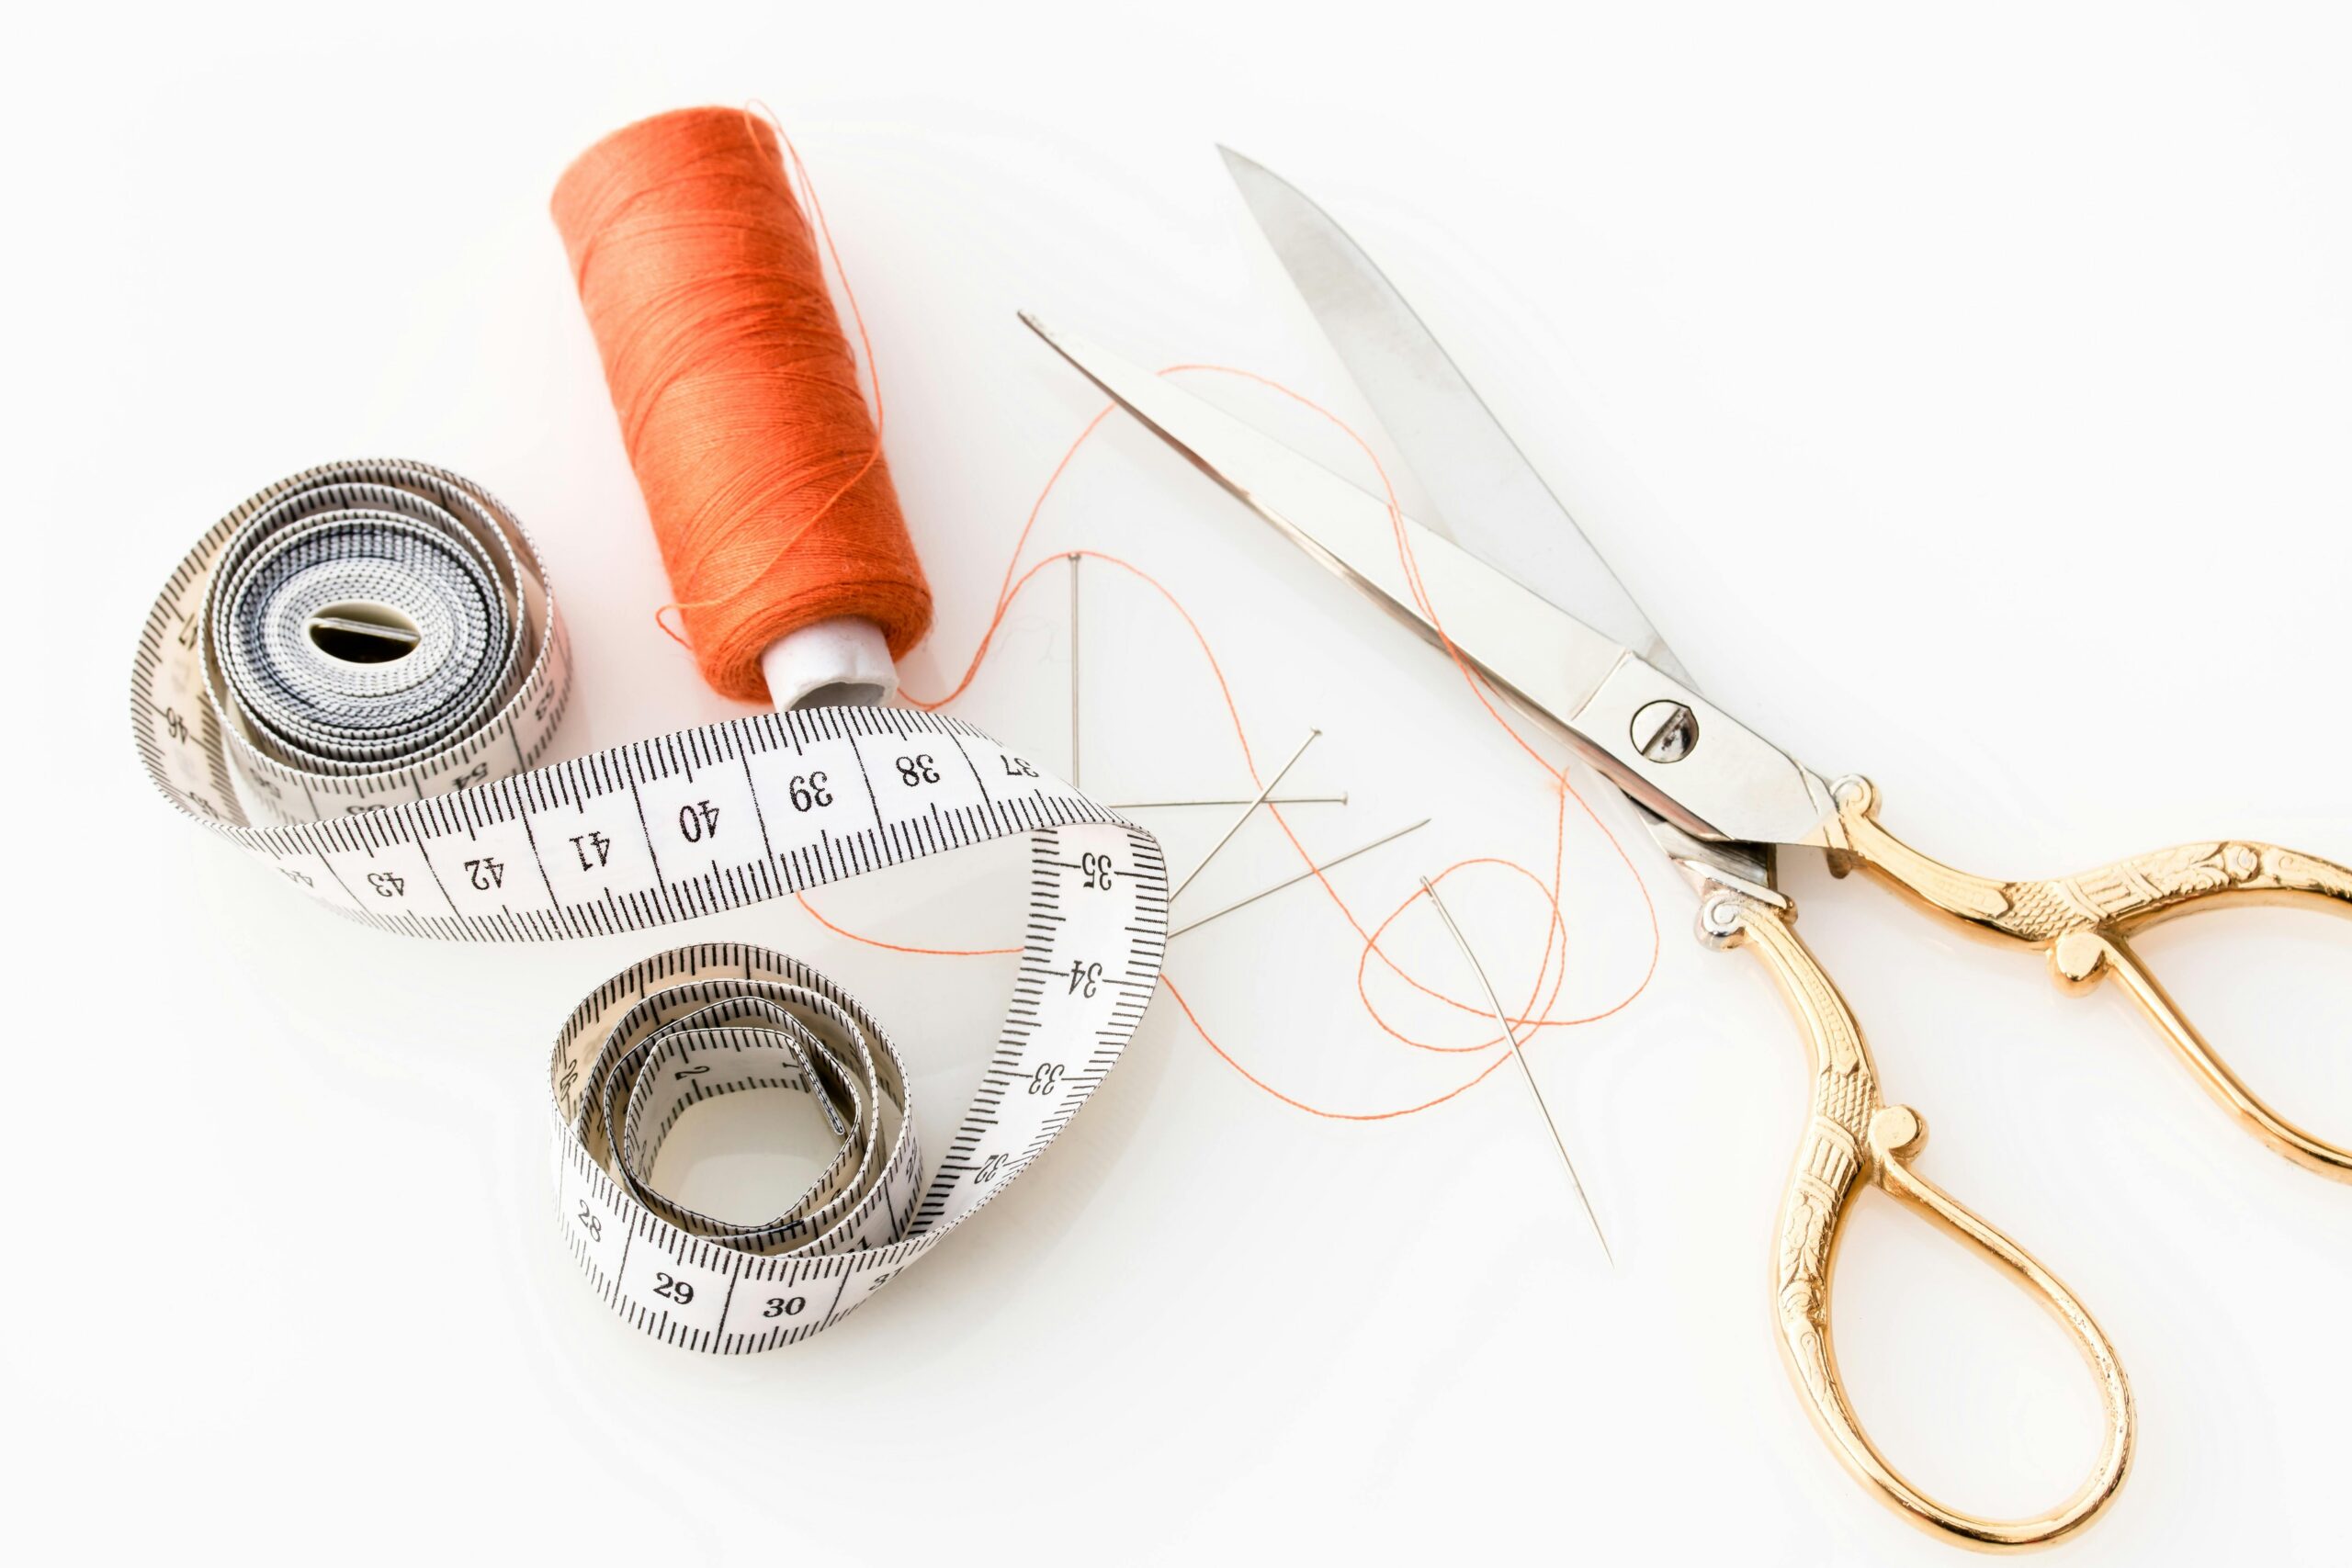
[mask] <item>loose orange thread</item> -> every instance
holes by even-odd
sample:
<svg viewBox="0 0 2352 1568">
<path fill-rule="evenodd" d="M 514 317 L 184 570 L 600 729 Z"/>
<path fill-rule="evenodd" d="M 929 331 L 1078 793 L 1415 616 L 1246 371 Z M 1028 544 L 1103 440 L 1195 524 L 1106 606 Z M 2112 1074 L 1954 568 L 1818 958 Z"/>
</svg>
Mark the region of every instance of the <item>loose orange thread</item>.
<svg viewBox="0 0 2352 1568">
<path fill-rule="evenodd" d="M 1512 872 L 1532 883 L 1544 899 L 1547 940 L 1529 998 L 1510 1018 L 1521 1032 L 1578 1026 L 1610 1017 L 1632 1005 L 1653 979 L 1662 946 L 1656 906 L 1624 847 L 1577 790 L 1564 769 L 1552 763 L 1502 715 L 1490 686 L 1455 648 L 1421 587 L 1392 484 L 1373 450 L 1337 416 L 1300 395 L 1254 373 L 1224 367 L 1189 364 L 1168 367 L 1162 373 L 1204 372 L 1236 375 L 1288 397 L 1340 427 L 1378 472 L 1408 583 L 1476 700 L 1544 773 L 1556 796 L 1553 863 L 1549 881 L 1516 863 L 1486 856 L 1454 863 L 1431 878 L 1436 883 L 1473 866 L 1490 865 Z M 1566 981 L 1567 931 L 1560 903 L 1568 806 L 1573 799 L 1584 818 L 1608 840 L 1644 905 L 1651 946 L 1643 975 L 1623 997 L 1591 1012 L 1566 1019 L 1550 1012 Z M 1394 1120 L 1443 1104 L 1482 1081 L 1508 1057 L 1498 1032 L 1465 1044 L 1443 1044 L 1413 1037 L 1391 1023 L 1367 988 L 1366 971 L 1375 961 L 1412 989 L 1483 1021 L 1492 1016 L 1485 1007 L 1422 982 L 1392 959 L 1382 942 L 1390 926 L 1422 897 L 1417 890 L 1371 930 L 1319 871 L 1315 881 L 1363 942 L 1358 964 L 1357 995 L 1366 1012 L 1386 1034 L 1418 1049 L 1450 1054 L 1498 1051 L 1475 1075 L 1436 1096 L 1411 1105 L 1376 1111 L 1336 1111 L 1291 1095 L 1249 1069 L 1220 1043 L 1170 976 L 1162 976 L 1170 995 L 1204 1042 L 1245 1080 L 1285 1104 L 1317 1116 L 1347 1121 Z M 1175 594 L 1155 577 L 1122 558 L 1090 549 L 1056 553 L 1022 569 L 1021 560 L 1046 502 L 1077 455 L 1113 411 L 1109 406 L 1093 416 L 1061 456 L 1031 507 L 1013 545 L 992 612 L 965 671 L 944 694 L 933 698 L 907 697 L 911 705 L 929 711 L 943 707 L 968 691 L 1018 597 L 1041 573 L 1072 553 L 1121 569 L 1150 587 L 1186 625 L 1215 681 L 1252 784 L 1262 784 L 1236 697 L 1204 631 Z M 1315 861 L 1278 807 L 1267 809 L 1306 866 Z M 889 947 L 826 921 L 827 928 L 854 940 Z"/>
<path fill-rule="evenodd" d="M 786 630 L 835 615 L 859 615 L 883 626 L 897 658 L 928 628 L 931 604 L 882 457 L 883 399 L 865 323 L 804 164 L 777 127 L 746 110 L 694 109 L 640 121 L 590 149 L 560 181 L 553 205 L 678 599 L 675 604 L 707 678 L 724 694 L 757 702 L 766 694 L 757 659 Z M 1545 940 L 1534 980 L 1510 1022 L 1522 1033 L 1592 1023 L 1629 1008 L 1654 978 L 1661 946 L 1657 908 L 1630 856 L 1568 778 L 1506 717 L 1493 689 L 1455 647 L 1422 585 L 1391 480 L 1373 449 L 1337 414 L 1276 381 L 1234 367 L 1182 363 L 1161 371 L 1233 376 L 1274 391 L 1333 423 L 1363 455 L 1380 479 L 1407 583 L 1476 702 L 1544 776 L 1556 799 L 1550 877 L 1498 857 L 1472 857 L 1443 868 L 1433 883 L 1479 866 L 1523 877 L 1544 901 Z M 1568 933 L 1561 899 L 1569 800 L 1610 843 L 1644 904 L 1651 945 L 1644 974 L 1621 998 L 1579 1017 L 1553 1016 L 1568 975 Z M 1284 1104 L 1325 1119 L 1385 1121 L 1442 1106 L 1486 1079 L 1509 1057 L 1498 1032 L 1454 1045 L 1412 1037 L 1387 1020 L 1367 984 L 1374 963 L 1415 992 L 1484 1022 L 1487 1008 L 1421 981 L 1390 956 L 1382 939 L 1422 895 L 1414 892 L 1370 929 L 1319 871 L 1314 880 L 1362 942 L 1355 983 L 1360 1005 L 1385 1034 L 1418 1050 L 1451 1055 L 1496 1052 L 1474 1075 L 1418 1103 L 1372 1111 L 1331 1110 L 1292 1095 L 1253 1072 L 1222 1045 L 1170 976 L 1164 987 L 1196 1032 L 1244 1080 Z M 1048 497 L 1114 409 L 1105 406 L 1071 440 L 1031 505 L 1009 557 L 991 615 L 961 677 L 942 696 L 909 702 L 930 712 L 968 691 L 1020 593 L 1068 551 L 1020 568 Z M 1262 785 L 1236 696 L 1203 628 L 1171 591 L 1132 561 L 1080 549 L 1151 587 L 1189 629 L 1223 700 L 1250 783 Z M 931 956 L 1000 955 L 1019 948 L 953 949 L 890 943 L 831 921 L 803 896 L 799 903 L 827 931 L 880 950 Z M 863 354 L 854 358 L 825 290 L 820 243 L 848 302 Z M 1309 870 L 1315 861 L 1278 807 L 1268 812 Z M 816 224 L 801 217 L 786 156 Z M 866 367 L 872 413 L 858 385 L 859 357 Z"/>
</svg>

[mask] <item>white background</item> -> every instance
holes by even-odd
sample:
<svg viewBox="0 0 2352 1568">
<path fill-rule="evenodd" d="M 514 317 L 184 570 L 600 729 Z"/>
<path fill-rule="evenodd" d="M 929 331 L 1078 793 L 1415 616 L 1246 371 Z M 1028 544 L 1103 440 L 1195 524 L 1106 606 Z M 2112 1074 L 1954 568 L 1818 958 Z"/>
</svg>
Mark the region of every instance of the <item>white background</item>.
<svg viewBox="0 0 2352 1568">
<path fill-rule="evenodd" d="M 572 750 L 728 714 L 650 619 L 666 594 L 545 200 L 569 156 L 632 117 L 698 101 L 770 103 L 807 154 L 874 333 L 894 468 L 940 606 L 908 678 L 927 692 L 967 657 L 1027 502 L 1095 400 L 1013 321 L 1025 305 L 1148 358 L 1241 364 L 1356 411 L 1224 178 L 1212 142 L 1243 148 L 1317 194 L 1390 266 L 1716 698 L 1826 773 L 1868 769 L 1899 832 L 1964 867 L 2051 875 L 2180 840 L 2233 832 L 2352 860 L 2346 660 L 2352 411 L 2352 34 L 2323 6 L 1363 6 L 1300 13 L 1255 5 L 639 7 L 50 8 L 7 44 L 7 428 L 13 432 L 14 939 L 0 1523 L 13 1554 L 458 1560 L 562 1551 L 614 1562 L 1270 1561 L 1937 1562 L 1954 1555 L 1879 1508 L 1816 1442 L 1775 1355 L 1767 1259 L 1805 1086 L 1797 1038 L 1760 973 L 1688 942 L 1688 898 L 1636 840 L 1667 935 L 1654 987 L 1626 1014 L 1533 1047 L 1619 1258 L 1604 1268 L 1512 1075 L 1427 1114 L 1367 1126 L 1307 1118 L 1249 1087 L 1162 1000 L 1099 1100 L 1010 1198 L 846 1325 L 796 1350 L 740 1363 L 672 1352 L 611 1319 L 575 1276 L 547 1206 L 543 1054 L 572 1000 L 658 938 L 520 952 L 432 950 L 329 920 L 168 812 L 133 766 L 121 694 L 139 617 L 185 545 L 244 494 L 311 462 L 395 452 L 474 475 L 521 511 L 546 555 L 581 649 Z M 1978 946 L 1792 854 L 1804 931 L 1871 1030 L 1887 1093 L 1933 1122 L 1924 1169 L 2060 1270 L 2118 1344 L 2144 1420 L 2134 1476 L 2069 1562 L 2342 1561 L 2352 1198 L 2238 1134 L 2113 990 L 2064 997 L 2030 955 Z M 1374 915 L 1455 858 L 1546 852 L 1547 798 L 1441 663 L 1136 431 L 1114 427 L 1077 462 L 1035 547 L 1115 550 L 1168 581 L 1226 659 L 1262 760 L 1324 728 L 1295 782 L 1352 796 L 1293 818 L 1324 853 L 1428 815 L 1432 826 L 1337 878 Z M 2060 1332 L 1977 1263 L 1873 1195 L 1852 1224 L 1837 1299 L 1843 1365 L 1871 1428 L 1929 1489 L 1984 1511 L 2029 1511 L 2070 1489 L 2095 1442 L 2091 1389 Z M 1177 944 L 1169 969 L 1237 1058 L 1284 1090 L 1340 1109 L 1409 1104 L 1458 1073 L 1380 1034 L 1353 998 L 1358 942 L 1317 895 L 1295 891 Z M 2322 1131 L 2352 1136 L 2352 964 L 2332 921 L 2264 911 L 2167 927 L 2144 950 L 2256 1084 Z M 1088 579 L 1086 784 L 1112 798 L 1243 785 L 1222 712 L 1174 621 L 1106 568 Z M 994 1031 L 1003 960 L 910 960 L 846 944 L 788 907 L 701 923 L 795 951 L 849 982 L 909 1044 L 936 1147 Z M 1012 881 L 983 858 L 828 893 L 819 907 L 898 942 L 990 946 L 1013 928 Z M 1024 602 L 964 714 L 1060 765 L 1068 650 L 1057 571 Z M 1572 834 L 1573 1009 L 1621 995 L 1649 949 L 1606 843 Z M 1457 900 L 1507 987 L 1526 985 L 1539 923 L 1503 878 L 1464 875 Z M 1196 914 L 1288 872 L 1287 849 L 1261 819 L 1187 897 Z M 1424 914 L 1396 930 L 1400 958 L 1460 990 L 1455 957 Z M 711 1148 L 686 1181 L 758 1183 L 776 1163 Z M 1294 411 L 1222 389 L 1246 413 L 1325 450 Z M 1159 816 L 1184 866 L 1218 822 Z"/>
</svg>

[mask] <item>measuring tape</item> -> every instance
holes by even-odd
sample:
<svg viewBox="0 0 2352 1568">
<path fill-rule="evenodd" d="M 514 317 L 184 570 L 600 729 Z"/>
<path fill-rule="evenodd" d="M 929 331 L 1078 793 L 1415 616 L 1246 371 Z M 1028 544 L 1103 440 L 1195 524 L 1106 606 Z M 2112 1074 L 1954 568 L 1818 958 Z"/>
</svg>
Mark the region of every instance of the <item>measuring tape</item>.
<svg viewBox="0 0 2352 1568">
<path fill-rule="evenodd" d="M 849 995 L 793 958 L 739 943 L 694 944 L 648 958 L 598 987 L 563 1025 L 549 1065 L 560 1208 L 571 1247 L 606 1302 L 641 1329 L 671 1343 L 723 1353 L 760 1350 L 815 1335 L 860 1304 L 1027 1168 L 1117 1061 L 1156 987 L 1167 930 L 1167 872 L 1156 840 L 959 720 L 895 709 L 844 707 L 742 717 L 540 768 L 569 695 L 569 648 L 537 557 L 514 515 L 478 485 L 427 465 L 387 459 L 322 465 L 265 490 L 214 525 L 173 573 L 142 629 L 131 687 L 135 738 L 148 773 L 173 803 L 339 913 L 387 931 L 459 941 L 535 941 L 637 930 L 730 908 L 1014 833 L 1029 835 L 1028 916 L 1012 1001 L 991 1065 L 944 1159 L 925 1180 L 902 1057 L 879 1023 Z M 662 1144 L 694 1104 L 752 1088 L 808 1095 L 840 1143 L 820 1177 L 779 1216 L 746 1224 L 695 1213 L 650 1185 Z"/>
</svg>

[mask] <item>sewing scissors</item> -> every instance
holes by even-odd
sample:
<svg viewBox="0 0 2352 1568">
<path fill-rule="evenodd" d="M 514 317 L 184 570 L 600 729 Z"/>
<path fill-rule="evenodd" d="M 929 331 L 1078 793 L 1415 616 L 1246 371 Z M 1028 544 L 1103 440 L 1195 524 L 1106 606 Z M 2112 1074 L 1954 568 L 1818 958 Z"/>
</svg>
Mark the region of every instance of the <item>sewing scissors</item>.
<svg viewBox="0 0 2352 1568">
<path fill-rule="evenodd" d="M 1710 702 L 1404 299 L 1329 216 L 1276 175 L 1228 151 L 1227 163 L 1277 256 L 1447 525 L 1425 526 L 1365 490 L 1096 344 L 1023 321 L 1105 393 L 1317 559 L 1359 587 L 1429 640 L 1456 652 L 1521 710 L 1544 721 L 1634 804 L 1658 845 L 1696 891 L 1701 940 L 1758 955 L 1801 1024 L 1811 1052 L 1811 1110 L 1780 1208 L 1773 1294 L 1783 1360 L 1817 1428 L 1849 1472 L 1917 1525 L 1982 1548 L 2024 1548 L 2053 1541 L 2098 1516 L 2127 1475 L 2136 1424 L 2129 1386 L 2109 1341 L 2071 1292 L 2032 1257 L 1918 1172 L 1927 1123 L 1915 1110 L 1884 1101 L 1862 1032 L 1838 991 L 1793 930 L 1794 906 L 1775 886 L 1775 851 L 1785 846 L 1823 851 L 1837 875 L 1865 869 L 1915 902 L 1995 941 L 2044 951 L 2062 980 L 2084 988 L 2112 974 L 2214 1097 L 2275 1150 L 2324 1176 L 2352 1181 L 2352 1150 L 2305 1133 L 2267 1106 L 2217 1055 L 2134 952 L 2131 938 L 2154 922 L 2233 902 L 2299 902 L 2352 916 L 2352 868 L 2246 839 L 2189 843 L 2052 881 L 1990 879 L 1949 867 L 1909 847 L 1879 824 L 1877 793 L 1862 777 L 1824 778 Z M 2095 1469 L 2065 1502 L 2038 1517 L 2007 1521 L 1975 1517 L 1929 1499 L 1893 1467 L 1861 1428 L 1840 1382 L 1830 1330 L 1831 1276 L 1849 1199 L 1870 1181 L 1969 1243 L 2048 1306 L 2075 1339 L 2098 1383 L 2105 1428 Z"/>
</svg>

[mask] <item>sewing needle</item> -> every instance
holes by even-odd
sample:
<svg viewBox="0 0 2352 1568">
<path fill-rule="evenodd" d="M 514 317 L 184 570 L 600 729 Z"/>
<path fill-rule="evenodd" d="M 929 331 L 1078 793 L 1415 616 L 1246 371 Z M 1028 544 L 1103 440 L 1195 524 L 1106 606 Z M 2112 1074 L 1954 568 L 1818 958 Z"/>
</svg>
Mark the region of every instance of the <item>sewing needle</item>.
<svg viewBox="0 0 2352 1568">
<path fill-rule="evenodd" d="M 1613 1270 L 1613 1256 L 1560 1133 L 1522 1051 L 1505 1009 L 1470 944 L 1427 877 L 1421 878 L 1421 886 L 1477 978 L 1512 1054 L 1525 1077 L 1530 1091 L 1550 1132 L 1577 1195 L 1610 1265 Z"/>
<path fill-rule="evenodd" d="M 1318 728 L 1314 728 L 1281 768 L 1249 803 L 1216 842 L 1170 896 L 1171 905 L 1234 836 L 1260 806 L 1264 803 L 1280 782 L 1320 732 Z"/>
<path fill-rule="evenodd" d="M 1428 825 L 1430 818 L 1424 818 L 1322 863 L 1170 931 L 1169 941 L 1216 919 L 1403 837 Z"/>
</svg>

